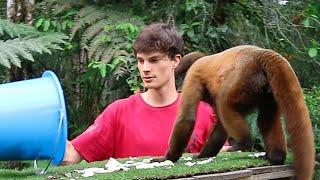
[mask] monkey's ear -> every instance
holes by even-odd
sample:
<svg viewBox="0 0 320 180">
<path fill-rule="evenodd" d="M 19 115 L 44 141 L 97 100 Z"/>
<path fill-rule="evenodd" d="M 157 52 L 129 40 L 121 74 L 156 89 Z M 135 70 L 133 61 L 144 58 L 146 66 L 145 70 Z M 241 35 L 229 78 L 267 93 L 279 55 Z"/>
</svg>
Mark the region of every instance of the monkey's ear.
<svg viewBox="0 0 320 180">
<path fill-rule="evenodd" d="M 174 61 L 173 66 L 173 68 L 176 68 L 179 64 L 181 60 L 182 56 L 180 54 L 176 54 L 174 58 L 171 60 Z"/>
</svg>

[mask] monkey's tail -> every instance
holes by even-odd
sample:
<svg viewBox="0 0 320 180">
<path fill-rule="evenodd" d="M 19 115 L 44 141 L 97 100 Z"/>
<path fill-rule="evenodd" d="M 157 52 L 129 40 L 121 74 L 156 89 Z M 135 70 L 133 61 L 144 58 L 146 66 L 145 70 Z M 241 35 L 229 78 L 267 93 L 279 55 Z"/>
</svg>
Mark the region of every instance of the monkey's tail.
<svg viewBox="0 0 320 180">
<path fill-rule="evenodd" d="M 307 107 L 304 101 L 304 99 L 300 84 L 293 70 L 287 60 L 277 53 L 271 50 L 266 50 L 264 49 L 259 51 L 258 56 L 261 64 L 264 70 L 275 99 L 286 120 L 286 126 L 292 146 L 292 150 L 294 158 L 294 164 L 297 180 L 312 180 L 313 175 L 315 152 L 313 136 L 312 126 Z"/>
<path fill-rule="evenodd" d="M 178 77 L 185 75 L 188 70 L 192 64 L 202 57 L 206 56 L 207 55 L 203 53 L 198 51 L 196 51 L 188 54 L 183 57 L 182 58 L 178 66 L 176 67 L 175 72 L 175 76 Z"/>
</svg>

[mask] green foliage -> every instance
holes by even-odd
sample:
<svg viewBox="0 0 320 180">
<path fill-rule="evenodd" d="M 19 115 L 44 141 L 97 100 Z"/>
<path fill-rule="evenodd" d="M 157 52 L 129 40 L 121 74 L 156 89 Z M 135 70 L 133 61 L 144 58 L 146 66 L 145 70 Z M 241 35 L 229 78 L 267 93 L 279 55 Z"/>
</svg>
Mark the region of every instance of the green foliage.
<svg viewBox="0 0 320 180">
<path fill-rule="evenodd" d="M 197 0 L 184 0 L 178 5 L 176 19 L 179 24 L 181 24 L 177 26 L 182 30 L 182 34 L 184 38 L 187 48 L 188 46 L 188 51 L 198 50 L 207 52 L 208 51 L 213 52 L 224 49 L 221 45 L 224 40 L 219 36 L 227 30 L 218 26 L 214 26 L 211 15 L 209 11 L 212 7 L 216 7 L 215 3 L 209 1 Z"/>
<path fill-rule="evenodd" d="M 22 170 L 27 168 L 30 167 L 30 163 L 27 162 L 29 161 L 0 161 L 0 169 L 8 169 L 22 171 Z"/>
<path fill-rule="evenodd" d="M 87 6 L 80 10 L 76 17 L 74 25 L 71 31 L 73 39 L 77 34 L 80 38 L 80 48 L 87 52 L 89 60 L 99 65 L 100 74 L 104 77 L 112 72 L 114 77 L 117 79 L 129 73 L 129 76 L 127 81 L 132 90 L 141 89 L 140 81 L 137 77 L 137 73 L 131 73 L 132 68 L 131 67 L 136 65 L 135 57 L 133 55 L 133 42 L 137 35 L 143 23 L 139 20 L 123 14 L 119 12 L 108 9 L 104 9 L 100 10 L 92 6 Z M 93 66 L 89 66 L 91 69 Z M 97 66 L 93 67 L 97 69 Z"/>
<path fill-rule="evenodd" d="M 308 4 L 305 11 L 303 15 L 303 19 L 301 22 L 302 25 L 310 31 L 310 33 L 314 33 L 314 35 L 310 37 L 307 50 L 308 54 L 313 60 L 317 61 L 317 57 L 319 60 L 320 54 L 319 56 L 320 45 L 319 40 L 320 42 L 320 34 L 319 36 L 320 29 L 320 5 L 318 2 L 315 2 Z M 319 65 L 320 65 L 320 64 L 318 61 Z"/>
<path fill-rule="evenodd" d="M 62 32 L 72 35 L 66 45 L 66 50 L 64 56 L 57 58 L 62 60 L 63 68 L 56 71 L 64 83 L 64 87 L 67 98 L 69 119 L 70 136 L 74 137 L 83 131 L 106 105 L 115 99 L 128 95 L 130 87 L 126 82 L 131 82 L 130 79 L 137 80 L 137 74 L 131 72 L 130 68 L 136 64 L 136 61 L 133 52 L 133 42 L 144 23 L 140 19 L 128 14 L 113 10 L 115 8 L 107 6 L 97 6 L 93 3 L 88 4 L 84 1 L 63 2 L 58 0 L 53 1 L 44 1 L 37 7 L 40 12 L 35 24 L 39 30 L 47 32 Z M 136 86 L 139 90 L 142 86 Z M 50 10 L 55 8 L 55 11 Z"/>
<path fill-rule="evenodd" d="M 300 48 L 296 45 L 303 42 L 302 41 L 300 34 L 296 27 L 287 19 L 288 17 L 284 12 L 283 8 L 288 8 L 289 5 L 285 6 L 281 6 L 275 1 L 251 1 L 245 0 L 235 4 L 229 5 L 226 8 L 229 14 L 233 12 L 234 14 L 233 16 L 229 16 L 227 22 L 231 27 L 232 31 L 229 38 L 230 38 L 232 46 L 242 44 L 253 44 L 264 47 L 273 49 L 281 53 L 282 53 L 285 48 L 287 53 L 292 51 L 301 52 Z"/>
<path fill-rule="evenodd" d="M 319 21 L 320 13 L 320 7 L 317 1 L 312 0 L 307 2 L 301 9 L 303 10 L 297 12 L 293 17 L 293 22 L 298 28 L 304 43 L 297 44 L 300 48 L 303 53 L 297 54 L 299 53 L 291 53 L 291 59 L 298 60 L 290 62 L 292 64 L 295 71 L 296 72 L 303 87 L 309 88 L 315 85 L 317 86 L 320 81 L 320 70 L 319 72 L 320 64 L 319 48 L 320 34 L 320 25 Z"/>
<path fill-rule="evenodd" d="M 37 2 L 36 5 L 35 18 L 36 16 L 35 23 L 34 23 L 37 28 L 45 32 L 49 31 L 52 32 L 61 32 L 59 31 L 67 32 L 70 30 L 73 25 L 74 16 L 75 16 L 78 11 L 78 10 L 82 5 L 80 4 L 82 3 L 77 0 L 70 0 L 66 1 L 62 0 L 47 0 L 49 1 L 43 0 L 45 1 Z"/>
<path fill-rule="evenodd" d="M 135 92 L 140 92 L 144 90 L 143 88 L 143 84 L 141 79 L 140 76 L 137 66 L 136 67 L 137 62 L 136 58 L 130 58 L 132 59 L 128 59 L 128 65 L 126 66 L 128 70 L 130 73 L 129 77 L 126 79 L 126 83 L 129 85 L 130 89 L 130 91 Z"/>
<path fill-rule="evenodd" d="M 254 149 L 260 151 L 264 151 L 263 146 L 264 148 L 264 143 L 258 127 L 257 120 L 258 116 L 258 112 L 259 111 L 255 110 L 246 117 L 246 122 L 248 123 L 250 131 L 252 138 L 254 144 L 253 145 Z"/>
<path fill-rule="evenodd" d="M 316 0 L 300 1 L 290 1 L 285 5 L 280 5 L 275 1 L 244 0 L 238 1 L 186 0 L 178 1 L 159 1 L 151 0 L 117 1 L 113 0 L 103 1 L 80 1 L 44 0 L 37 4 L 35 25 L 40 31 L 49 32 L 62 32 L 71 36 L 63 53 L 55 53 L 51 56 L 46 56 L 47 61 L 40 61 L 34 65 L 41 68 L 53 68 L 62 80 L 67 97 L 70 119 L 70 129 L 75 135 L 81 132 L 107 104 L 118 98 L 127 96 L 131 93 L 143 90 L 132 49 L 133 42 L 144 23 L 156 22 L 166 22 L 176 25 L 181 32 L 185 41 L 185 52 L 198 50 L 210 53 L 215 53 L 240 44 L 252 44 L 273 49 L 279 52 L 290 61 L 303 87 L 311 87 L 320 83 L 319 67 L 319 5 Z M 16 29 L 12 29 L 8 32 L 14 33 Z M 10 37 L 9 33 L 6 38 Z"/>
<path fill-rule="evenodd" d="M 318 9 L 319 4 L 314 1 L 308 1 L 304 3 L 297 1 L 290 1 L 285 5 L 280 5 L 275 1 L 250 1 L 244 0 L 227 6 L 228 15 L 226 23 L 231 29 L 230 33 L 225 37 L 232 46 L 243 44 L 252 44 L 272 49 L 280 53 L 289 60 L 298 76 L 303 87 L 310 87 L 319 83 L 320 81 L 320 73 L 319 69 L 320 65 L 317 53 L 319 38 L 319 29 L 314 28 L 318 26 L 314 20 L 312 28 L 302 25 L 304 17 L 311 17 L 314 19 L 316 14 L 319 18 Z M 231 12 L 235 15 L 230 15 Z M 311 11 L 310 9 L 317 9 Z"/>
<path fill-rule="evenodd" d="M 45 33 L 41 33 L 34 28 L 30 26 L 22 24 L 15 24 L 8 21 L 0 19 L 0 34 L 1 38 L 7 40 L 0 40 L 0 64 L 8 68 L 11 68 L 11 63 L 16 66 L 21 67 L 21 60 L 24 59 L 34 62 L 33 53 L 41 53 L 39 54 L 46 53 L 51 54 L 53 50 L 63 50 L 60 45 L 65 43 L 65 41 L 68 37 L 60 33 L 53 33 L 49 34 Z"/>
<path fill-rule="evenodd" d="M 8 20 L 0 19 L 0 34 L 2 37 L 3 38 L 7 38 L 24 37 L 28 36 L 32 37 L 34 36 L 38 36 L 42 33 L 36 30 L 32 26 L 24 24 L 19 24 L 13 23 Z M 5 36 L 6 35 L 8 36 Z M 4 36 L 6 37 L 3 37 Z"/>
<path fill-rule="evenodd" d="M 313 127 L 314 137 L 316 148 L 317 153 L 319 153 L 320 151 L 320 86 L 315 86 L 309 89 L 304 89 L 304 95 L 306 103 L 308 107 Z M 247 119 L 248 124 L 249 123 L 250 127 L 250 131 L 252 134 L 253 139 L 254 137 L 255 146 L 258 147 L 263 147 L 263 141 L 257 126 L 257 119 L 258 113 L 254 112 L 248 116 Z"/>
<path fill-rule="evenodd" d="M 316 147 L 316 150 L 319 154 L 320 150 L 320 86 L 314 86 L 314 87 L 310 89 L 306 89 L 304 92 L 305 98 L 305 100 L 308 106 L 309 111 L 313 126 L 315 143 Z"/>
<path fill-rule="evenodd" d="M 120 56 L 117 57 L 112 59 L 111 63 L 107 63 L 99 61 L 97 61 L 89 63 L 88 67 L 94 69 L 98 69 L 102 77 L 106 77 L 108 75 L 112 72 L 121 64 L 126 61 Z M 120 74 L 119 76 L 121 76 Z"/>
<path fill-rule="evenodd" d="M 35 23 L 35 27 L 44 32 L 56 32 L 67 31 L 67 30 L 72 28 L 73 24 L 73 21 L 69 19 L 65 20 L 64 20 L 61 22 L 58 20 L 47 18 L 49 19 L 43 18 L 38 18 L 40 19 L 36 19 Z M 70 15 L 72 15 L 71 13 Z"/>
<path fill-rule="evenodd" d="M 71 31 L 73 39 L 77 33 L 80 37 L 80 43 L 81 47 L 88 52 L 88 58 L 97 61 L 102 61 L 106 63 L 110 62 L 114 57 L 121 56 L 130 57 L 132 52 L 132 44 L 139 30 L 139 26 L 141 26 L 142 22 L 134 18 L 128 17 L 130 16 L 125 16 L 119 12 L 110 10 L 100 10 L 94 7 L 88 6 L 80 10 L 76 17 L 74 25 Z"/>
<path fill-rule="evenodd" d="M 318 51 L 320 38 L 319 33 L 319 3 L 315 0 L 310 0 L 305 2 L 297 1 L 290 1 L 285 5 L 281 5 L 276 1 L 243 0 L 241 1 L 221 1 L 197 0 L 185 0 L 172 3 L 165 1 L 149 1 L 149 4 L 144 1 L 135 1 L 134 5 L 144 6 L 136 9 L 145 9 L 145 13 L 135 12 L 138 14 L 146 15 L 145 19 L 149 22 L 160 21 L 172 23 L 179 27 L 184 37 L 186 50 L 188 52 L 199 50 L 209 53 L 215 53 L 237 45 L 246 44 L 251 44 L 272 49 L 278 52 L 290 60 L 294 60 L 299 62 L 293 62 L 295 71 L 296 71 L 304 87 L 310 87 L 319 82 L 319 55 Z M 304 17 L 308 18 L 308 23 L 311 24 L 308 28 L 300 24 Z M 305 74 L 312 71 L 313 75 Z"/>
<path fill-rule="evenodd" d="M 6 17 L 6 11 L 7 13 L 6 8 L 6 4 L 7 4 L 6 0 L 0 0 L 0 19 L 5 19 Z"/>
<path fill-rule="evenodd" d="M 168 3 L 165 1 L 154 1 L 145 8 L 147 12 L 148 16 L 147 21 L 159 21 L 168 22 L 176 25 L 180 29 L 184 39 L 185 43 L 186 51 L 190 52 L 193 51 L 201 51 L 211 53 L 219 52 L 229 47 L 226 39 L 227 35 L 230 31 L 230 27 L 227 26 L 221 23 L 220 24 L 215 21 L 214 10 L 218 8 L 218 6 L 215 2 L 207 0 L 185 0 L 181 1 L 177 1 L 174 3 Z"/>
</svg>

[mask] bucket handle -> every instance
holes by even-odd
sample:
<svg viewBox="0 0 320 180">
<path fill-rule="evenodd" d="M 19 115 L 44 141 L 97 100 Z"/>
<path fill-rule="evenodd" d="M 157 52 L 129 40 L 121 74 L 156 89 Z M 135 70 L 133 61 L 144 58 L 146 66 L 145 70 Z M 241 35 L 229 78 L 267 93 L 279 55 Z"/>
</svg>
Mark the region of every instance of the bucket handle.
<svg viewBox="0 0 320 180">
<path fill-rule="evenodd" d="M 37 157 L 34 161 L 34 165 L 35 173 L 37 175 L 41 175 L 46 174 L 47 171 L 52 161 L 55 154 L 56 154 L 58 141 L 59 141 L 59 137 L 61 133 L 63 119 L 64 117 L 63 111 L 61 110 L 59 110 L 60 115 L 60 119 L 59 123 L 58 130 L 55 142 L 54 149 L 53 148 L 52 154 L 48 163 L 45 169 L 43 170 L 42 171 L 39 167 L 38 169 Z"/>
</svg>

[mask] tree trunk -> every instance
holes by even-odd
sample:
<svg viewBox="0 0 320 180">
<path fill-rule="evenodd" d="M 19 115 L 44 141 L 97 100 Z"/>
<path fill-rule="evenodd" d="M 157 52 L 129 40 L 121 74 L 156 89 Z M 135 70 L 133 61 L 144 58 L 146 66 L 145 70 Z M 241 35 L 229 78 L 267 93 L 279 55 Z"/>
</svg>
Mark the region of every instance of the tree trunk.
<svg viewBox="0 0 320 180">
<path fill-rule="evenodd" d="M 16 13 L 15 10 L 15 0 L 7 0 L 7 19 L 11 21 L 13 21 L 14 18 Z"/>
<path fill-rule="evenodd" d="M 15 4 L 16 12 L 14 22 L 18 22 L 17 23 L 23 22 L 24 10 L 22 2 L 24 0 L 15 0 Z"/>
<path fill-rule="evenodd" d="M 7 18 L 9 21 L 18 23 L 23 22 L 31 25 L 33 22 L 33 16 L 34 12 L 35 0 L 8 0 L 7 3 Z M 31 77 L 32 71 L 32 63 L 28 61 L 23 61 L 21 65 L 21 68 L 14 66 L 10 67 L 12 68 L 7 71 L 7 80 L 11 82 L 16 81 L 28 79 Z"/>
<path fill-rule="evenodd" d="M 27 23 L 31 25 L 33 24 L 33 20 L 35 19 L 33 19 L 35 4 L 35 0 L 25 0 L 25 9 L 26 11 L 25 16 L 24 20 L 25 18 L 25 23 Z"/>
</svg>

